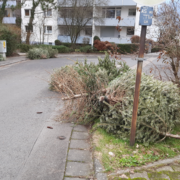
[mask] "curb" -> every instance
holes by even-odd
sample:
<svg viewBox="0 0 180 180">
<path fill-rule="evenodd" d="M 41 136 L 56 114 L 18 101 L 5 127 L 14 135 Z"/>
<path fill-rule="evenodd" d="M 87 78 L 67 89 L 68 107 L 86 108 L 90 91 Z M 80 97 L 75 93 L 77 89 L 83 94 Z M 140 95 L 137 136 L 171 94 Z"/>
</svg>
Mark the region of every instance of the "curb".
<svg viewBox="0 0 180 180">
<path fill-rule="evenodd" d="M 94 166 L 95 178 L 98 180 L 108 180 L 107 174 L 105 172 L 104 174 L 104 169 L 102 165 L 101 164 L 98 159 L 94 158 L 93 161 L 94 159 Z"/>
<path fill-rule="evenodd" d="M 8 62 L 10 63 L 0 65 L 0 67 L 2 67 L 14 64 L 18 63 L 29 60 L 27 59 L 23 59 L 25 60 L 22 60 L 14 62 Z"/>
</svg>

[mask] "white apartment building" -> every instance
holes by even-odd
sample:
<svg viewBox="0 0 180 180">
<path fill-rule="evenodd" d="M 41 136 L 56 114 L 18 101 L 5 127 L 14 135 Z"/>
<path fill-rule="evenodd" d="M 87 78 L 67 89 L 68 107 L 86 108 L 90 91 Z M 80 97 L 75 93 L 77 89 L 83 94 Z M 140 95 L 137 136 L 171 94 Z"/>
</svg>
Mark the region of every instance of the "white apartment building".
<svg viewBox="0 0 180 180">
<path fill-rule="evenodd" d="M 127 44 L 131 43 L 130 38 L 134 35 L 140 35 L 139 17 L 139 13 L 136 8 L 141 6 L 136 4 L 133 0 L 109 0 L 108 5 L 101 8 L 103 15 L 103 22 L 99 23 L 100 22 L 95 22 L 95 28 L 94 35 L 99 36 L 102 41 L 106 41 L 113 42 L 117 44 Z M 39 6 L 36 10 L 36 14 L 34 19 L 30 42 L 35 43 L 54 44 L 54 41 L 58 39 L 62 42 L 70 42 L 70 37 L 67 35 L 63 21 L 63 17 L 60 16 L 57 10 L 49 9 L 44 13 Z M 21 14 L 22 22 L 21 26 L 22 32 L 22 41 L 25 41 L 27 28 L 31 11 L 32 5 L 32 1 L 30 0 L 25 2 L 24 6 L 21 9 Z M 88 39 L 87 43 L 91 45 L 92 37 L 92 22 L 90 22 L 84 30 L 80 34 L 78 38 L 76 43 L 84 43 L 84 39 Z M 119 25 L 123 31 L 118 32 L 116 28 L 118 21 L 116 18 L 117 16 L 121 16 L 122 20 L 120 21 Z"/>
</svg>

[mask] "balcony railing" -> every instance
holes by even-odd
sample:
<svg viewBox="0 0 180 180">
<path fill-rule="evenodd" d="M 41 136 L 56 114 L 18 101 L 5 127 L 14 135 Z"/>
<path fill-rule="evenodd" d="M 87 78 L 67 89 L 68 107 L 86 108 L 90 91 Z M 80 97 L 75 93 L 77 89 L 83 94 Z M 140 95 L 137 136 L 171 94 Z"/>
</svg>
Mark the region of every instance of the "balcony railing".
<svg viewBox="0 0 180 180">
<path fill-rule="evenodd" d="M 136 3 L 132 0 L 109 0 L 108 3 L 109 6 L 136 6 Z"/>
<path fill-rule="evenodd" d="M 130 38 L 131 37 L 122 37 L 118 38 L 114 37 L 100 37 L 101 41 L 106 41 L 113 42 L 117 44 L 129 44 L 131 43 Z M 92 40 L 92 37 L 88 36 L 79 36 L 76 43 L 81 44 L 83 44 L 85 39 L 89 38 L 89 42 L 85 42 L 88 44 L 91 44 Z M 62 42 L 67 42 L 71 43 L 70 36 L 66 36 L 60 35 L 58 36 L 58 40 L 60 40 Z"/>
<path fill-rule="evenodd" d="M 86 43 L 87 44 L 91 44 L 92 38 L 93 37 L 87 36 L 79 36 L 76 42 L 76 43 L 81 44 Z M 66 36 L 60 35 L 58 36 L 58 40 L 60 40 L 62 42 L 69 42 L 70 44 L 71 41 L 70 36 Z"/>
<path fill-rule="evenodd" d="M 131 43 L 130 38 L 131 37 L 122 37 L 118 38 L 114 37 L 100 37 L 101 41 L 106 41 L 113 42 L 117 44 L 130 44 Z"/>
<path fill-rule="evenodd" d="M 6 24 L 16 24 L 16 17 L 4 17 L 3 19 L 3 23 Z"/>
<path fill-rule="evenodd" d="M 59 16 L 58 21 L 58 25 L 65 25 L 66 23 L 64 22 L 64 18 L 60 18 Z M 90 20 L 87 24 L 87 26 L 91 26 L 92 24 L 92 20 Z M 70 19 L 66 19 L 67 23 L 72 24 L 71 23 L 71 19 L 69 18 Z"/>
<path fill-rule="evenodd" d="M 101 21 L 99 21 L 95 22 L 95 26 L 117 26 L 118 22 L 119 21 L 115 18 L 105 18 Z M 126 17 L 128 18 L 124 18 L 121 20 L 119 25 L 125 27 L 134 27 L 135 25 L 135 17 Z M 64 20 L 63 18 L 58 18 L 58 25 L 65 25 Z M 90 20 L 87 25 L 87 26 L 91 26 L 92 24 L 92 20 Z M 71 23 L 71 19 L 69 19 L 69 23 Z"/>
<path fill-rule="evenodd" d="M 118 22 L 119 21 L 115 18 L 105 18 L 104 17 L 103 22 L 100 23 L 98 22 L 95 23 L 96 26 L 117 26 Z M 127 18 L 123 18 L 120 22 L 119 24 L 120 26 L 129 27 L 135 26 L 135 17 L 125 17 Z"/>
</svg>

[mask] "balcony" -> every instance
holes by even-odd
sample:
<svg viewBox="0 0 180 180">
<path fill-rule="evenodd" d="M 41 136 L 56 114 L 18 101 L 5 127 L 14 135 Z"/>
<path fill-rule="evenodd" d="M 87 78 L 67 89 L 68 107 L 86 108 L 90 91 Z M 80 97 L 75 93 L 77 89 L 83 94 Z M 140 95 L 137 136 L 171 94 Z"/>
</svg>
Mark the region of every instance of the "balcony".
<svg viewBox="0 0 180 180">
<path fill-rule="evenodd" d="M 85 43 L 83 41 L 84 38 L 88 39 L 86 38 L 89 38 L 89 43 L 86 44 L 91 44 L 92 38 L 93 37 L 87 36 L 79 36 L 76 42 L 76 43 L 81 44 Z M 66 36 L 60 35 L 58 36 L 58 40 L 60 40 L 62 42 L 66 42 L 70 43 L 71 41 L 70 36 Z"/>
<path fill-rule="evenodd" d="M 108 6 L 136 6 L 136 3 L 132 0 L 109 0 L 108 2 Z M 61 4 L 63 1 L 64 0 L 59 0 L 57 1 Z M 66 6 L 68 6 L 68 1 L 67 1 L 66 0 L 67 4 Z M 71 1 L 69 1 L 70 2 L 69 5 L 71 5 Z"/>
<path fill-rule="evenodd" d="M 123 37 L 119 38 L 113 37 L 100 37 L 101 41 L 115 42 L 113 43 L 118 44 L 131 44 L 130 37 Z"/>
<path fill-rule="evenodd" d="M 6 6 L 6 8 L 11 8 L 13 5 L 15 8 L 16 4 L 16 1 L 7 1 Z M 1 7 L 3 3 L 3 2 L 1 0 L 0 5 Z"/>
<path fill-rule="evenodd" d="M 6 24 L 16 24 L 16 17 L 4 17 L 3 19 L 3 23 Z"/>
<path fill-rule="evenodd" d="M 136 3 L 132 0 L 109 0 L 108 3 L 109 6 L 136 6 Z"/>
<path fill-rule="evenodd" d="M 95 25 L 98 26 L 117 26 L 118 22 L 119 21 L 115 18 L 104 18 L 103 21 L 103 23 L 96 22 Z M 123 20 L 121 20 L 119 25 L 121 26 L 128 27 L 134 27 L 135 25 L 135 17 L 126 17 L 128 18 L 123 18 Z"/>
<path fill-rule="evenodd" d="M 119 21 L 115 18 L 104 18 L 102 22 L 95 22 L 95 26 L 117 26 L 118 22 Z M 135 17 L 126 17 L 128 18 L 123 18 L 123 20 L 121 20 L 119 25 L 125 27 L 134 27 L 135 25 Z M 64 20 L 64 18 L 58 18 L 58 25 L 65 25 Z M 87 26 L 92 26 L 92 20 L 88 22 Z M 69 23 L 71 23 L 71 19 L 69 19 Z"/>
<path fill-rule="evenodd" d="M 58 25 L 65 25 L 66 23 L 64 22 L 64 18 L 58 18 Z M 92 20 L 90 20 L 87 24 L 87 26 L 92 26 Z M 68 23 L 71 24 L 71 19 L 70 18 L 66 20 L 69 21 Z"/>
</svg>

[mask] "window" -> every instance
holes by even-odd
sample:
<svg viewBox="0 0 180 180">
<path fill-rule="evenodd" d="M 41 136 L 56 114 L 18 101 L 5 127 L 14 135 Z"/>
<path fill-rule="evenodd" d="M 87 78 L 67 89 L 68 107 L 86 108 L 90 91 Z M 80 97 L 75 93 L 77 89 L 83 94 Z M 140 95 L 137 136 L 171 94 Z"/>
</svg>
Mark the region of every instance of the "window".
<svg viewBox="0 0 180 180">
<path fill-rule="evenodd" d="M 106 18 L 115 18 L 115 8 L 111 9 L 108 8 L 106 12 Z"/>
<path fill-rule="evenodd" d="M 102 17 L 107 18 L 116 18 L 117 16 L 121 16 L 121 8 L 103 8 L 102 11 Z"/>
<path fill-rule="evenodd" d="M 29 17 L 30 15 L 30 10 L 29 9 L 25 9 L 25 16 Z"/>
<path fill-rule="evenodd" d="M 28 33 L 29 26 L 25 26 L 26 33 L 27 31 Z M 31 29 L 30 32 L 33 32 L 33 26 L 29 29 Z"/>
<path fill-rule="evenodd" d="M 44 33 L 51 34 L 52 34 L 52 26 L 45 26 L 44 31 Z"/>
<path fill-rule="evenodd" d="M 136 16 L 136 9 L 129 9 L 129 14 L 127 15 L 132 16 Z"/>
<path fill-rule="evenodd" d="M 8 17 L 8 10 L 5 10 L 5 15 L 3 16 Z"/>
<path fill-rule="evenodd" d="M 68 36 L 68 31 L 66 27 L 60 27 L 59 29 L 61 37 L 62 36 Z"/>
<path fill-rule="evenodd" d="M 118 8 L 116 10 L 116 17 L 119 16 L 121 16 L 121 10 L 122 9 Z"/>
<path fill-rule="evenodd" d="M 127 35 L 134 35 L 134 27 L 128 27 L 127 30 Z"/>
<path fill-rule="evenodd" d="M 12 16 L 15 17 L 16 17 L 16 15 L 15 11 L 12 11 Z"/>
<path fill-rule="evenodd" d="M 44 11 L 44 16 L 47 17 L 52 17 L 52 9 L 48 9 Z"/>
<path fill-rule="evenodd" d="M 92 28 L 86 28 L 85 31 L 85 35 L 90 36 L 92 36 Z"/>
<path fill-rule="evenodd" d="M 74 16 L 71 8 L 64 8 L 60 10 L 60 16 L 63 18 L 70 18 Z"/>
<path fill-rule="evenodd" d="M 109 27 L 111 26 L 107 27 L 101 27 L 101 37 L 115 37 L 116 28 L 114 27 Z"/>
</svg>

